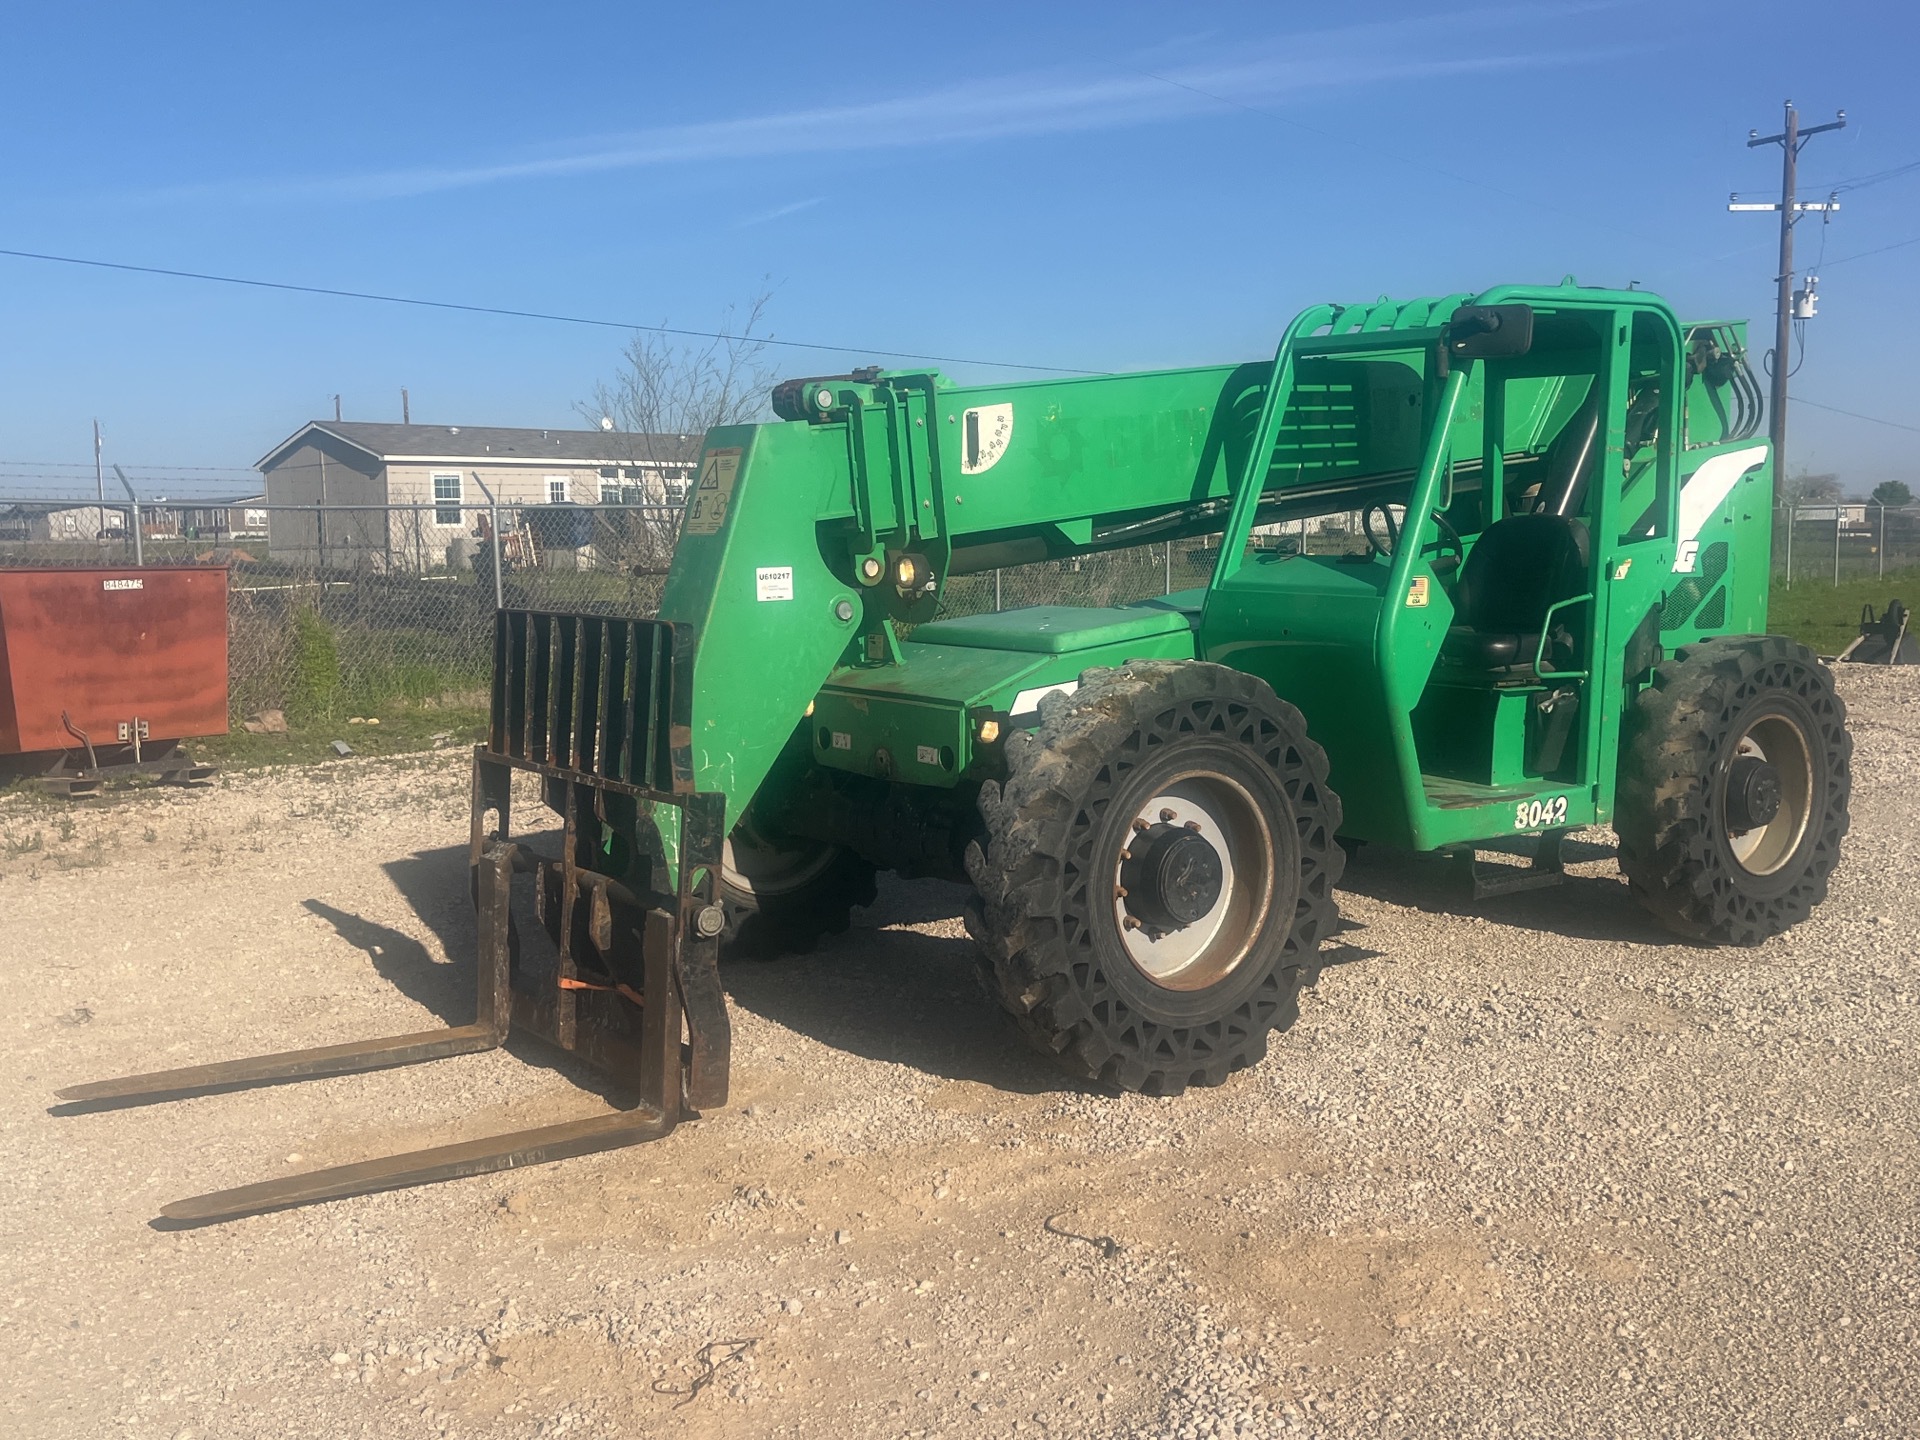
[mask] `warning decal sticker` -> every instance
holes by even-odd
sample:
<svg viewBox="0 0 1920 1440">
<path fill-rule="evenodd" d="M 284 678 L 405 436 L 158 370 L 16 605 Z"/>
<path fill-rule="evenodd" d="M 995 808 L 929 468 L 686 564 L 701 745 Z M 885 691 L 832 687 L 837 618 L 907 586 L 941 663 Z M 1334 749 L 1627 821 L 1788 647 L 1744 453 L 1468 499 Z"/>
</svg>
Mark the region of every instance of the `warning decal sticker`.
<svg viewBox="0 0 1920 1440">
<path fill-rule="evenodd" d="M 739 448 L 709 450 L 702 459 L 698 480 L 690 501 L 683 533 L 687 535 L 714 535 L 720 531 L 727 515 L 740 463 L 741 452 Z"/>
</svg>

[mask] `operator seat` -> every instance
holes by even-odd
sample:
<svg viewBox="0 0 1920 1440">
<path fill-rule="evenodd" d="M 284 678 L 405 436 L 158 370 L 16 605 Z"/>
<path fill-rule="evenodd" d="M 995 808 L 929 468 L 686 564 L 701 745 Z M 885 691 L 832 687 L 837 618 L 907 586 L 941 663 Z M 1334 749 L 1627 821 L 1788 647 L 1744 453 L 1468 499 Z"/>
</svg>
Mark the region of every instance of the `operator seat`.
<svg viewBox="0 0 1920 1440">
<path fill-rule="evenodd" d="M 1594 467 L 1599 436 L 1599 410 L 1596 396 L 1578 410 L 1548 450 L 1548 474 L 1532 513 L 1511 515 L 1491 525 L 1471 548 L 1452 592 L 1457 617 L 1441 644 L 1441 662 L 1449 667 L 1485 673 L 1531 666 L 1538 652 L 1548 610 L 1554 603 L 1582 594 L 1587 588 L 1590 550 L 1588 528 L 1579 518 Z"/>
<path fill-rule="evenodd" d="M 1586 589 L 1589 548 L 1587 526 L 1570 517 L 1544 512 L 1507 517 L 1488 528 L 1470 551 L 1453 591 L 1456 619 L 1441 644 L 1441 659 L 1450 665 L 1477 671 L 1497 671 L 1534 663 L 1548 610 L 1555 602 L 1581 594 Z"/>
</svg>

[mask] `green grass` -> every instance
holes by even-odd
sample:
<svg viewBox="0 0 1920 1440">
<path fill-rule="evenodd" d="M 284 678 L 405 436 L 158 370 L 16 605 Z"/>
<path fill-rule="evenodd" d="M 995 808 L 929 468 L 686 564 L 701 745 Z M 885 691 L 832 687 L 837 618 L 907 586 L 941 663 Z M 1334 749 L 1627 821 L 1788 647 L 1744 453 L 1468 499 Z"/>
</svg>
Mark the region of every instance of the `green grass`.
<svg viewBox="0 0 1920 1440">
<path fill-rule="evenodd" d="M 379 726 L 346 724 L 347 717 L 292 725 L 286 734 L 253 734 L 236 727 L 230 735 L 190 741 L 186 748 L 195 757 L 229 770 L 335 760 L 332 741 L 344 740 L 358 756 L 384 756 L 434 749 L 433 736 L 444 733 L 451 737 L 442 743 L 451 749 L 466 749 L 484 738 L 488 717 L 485 705 L 458 700 L 440 705 L 388 705 L 357 714 L 380 719 Z"/>
<path fill-rule="evenodd" d="M 1838 584 L 1800 578 L 1790 587 L 1777 577 L 1772 582 L 1769 607 L 1769 630 L 1797 639 L 1822 655 L 1834 655 L 1857 635 L 1862 606 L 1871 604 L 1878 615 L 1889 598 L 1898 598 L 1910 606 L 1920 606 L 1920 569 L 1910 568 L 1889 572 L 1884 578 L 1844 579 Z"/>
</svg>

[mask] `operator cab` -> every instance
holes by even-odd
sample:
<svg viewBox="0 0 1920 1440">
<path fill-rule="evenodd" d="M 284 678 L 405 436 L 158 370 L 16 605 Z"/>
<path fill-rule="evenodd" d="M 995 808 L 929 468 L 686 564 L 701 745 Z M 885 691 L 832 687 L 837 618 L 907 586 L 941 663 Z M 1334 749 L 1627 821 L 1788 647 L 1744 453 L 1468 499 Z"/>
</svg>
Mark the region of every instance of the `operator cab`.
<svg viewBox="0 0 1920 1440">
<path fill-rule="evenodd" d="M 1428 845 L 1472 809 L 1502 804 L 1524 817 L 1529 797 L 1546 797 L 1543 816 L 1590 809 L 1605 750 L 1594 657 L 1611 654 L 1636 676 L 1658 657 L 1659 584 L 1672 564 L 1680 332 L 1669 311 L 1644 297 L 1569 288 L 1526 292 L 1527 305 L 1437 305 L 1428 326 L 1363 327 L 1303 343 L 1247 549 L 1209 602 L 1204 649 L 1270 676 L 1277 692 L 1298 702 L 1344 774 L 1367 773 L 1392 755 L 1403 797 L 1348 783 L 1349 834 Z M 1477 332 L 1448 352 L 1462 316 L 1493 331 L 1504 314 L 1512 323 L 1503 336 Z"/>
<path fill-rule="evenodd" d="M 1499 786 L 1592 783 L 1599 737 L 1592 669 L 1609 627 L 1616 645 L 1648 616 L 1607 616 L 1608 580 L 1661 557 L 1641 552 L 1666 540 L 1672 500 L 1670 478 L 1663 478 L 1665 415 L 1679 349 L 1671 325 L 1656 314 L 1595 308 L 1537 314 L 1533 342 L 1524 355 L 1489 358 L 1479 364 L 1480 415 L 1455 422 L 1454 447 L 1476 449 L 1481 483 L 1436 519 L 1469 533 L 1466 558 L 1448 589 L 1455 612 L 1413 722 L 1422 771 L 1437 780 Z M 1652 651 L 1651 636 L 1627 656 Z"/>
</svg>

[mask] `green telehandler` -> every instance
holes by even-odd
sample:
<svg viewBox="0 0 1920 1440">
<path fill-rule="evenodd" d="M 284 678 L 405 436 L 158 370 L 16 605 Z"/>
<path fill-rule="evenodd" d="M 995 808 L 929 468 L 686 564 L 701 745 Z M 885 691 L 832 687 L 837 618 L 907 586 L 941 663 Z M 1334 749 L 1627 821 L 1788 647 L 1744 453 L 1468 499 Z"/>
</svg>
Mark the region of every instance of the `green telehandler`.
<svg viewBox="0 0 1920 1440">
<path fill-rule="evenodd" d="M 633 1088 L 633 1107 L 601 1118 L 316 1172 L 167 1206 L 181 1225 L 653 1140 L 726 1097 L 729 1035 L 719 953 L 807 948 L 872 897 L 878 869 L 965 880 L 987 988 L 1030 1042 L 1082 1081 L 1162 1095 L 1227 1079 L 1289 1025 L 1337 917 L 1337 885 L 1354 842 L 1452 853 L 1537 836 L 1521 885 L 1554 880 L 1564 832 L 1610 822 L 1628 884 L 1656 921 L 1698 943 L 1753 945 L 1798 923 L 1823 898 L 1848 821 L 1850 737 L 1828 672 L 1806 648 L 1766 633 L 1772 467 L 1740 322 L 1681 324 L 1655 295 L 1561 285 L 1304 310 L 1268 362 L 960 388 L 936 373 L 867 371 L 785 382 L 772 394 L 778 421 L 710 432 L 657 619 L 509 612 L 498 615 L 490 735 L 475 757 L 471 860 L 480 922 L 479 1015 L 471 1026 L 83 1086 L 61 1096 L 82 1107 L 408 1062 L 498 1045 L 516 1025 L 580 1054 Z M 1054 605 L 939 618 L 952 581 L 1002 567 L 1177 543 L 1213 557 L 1206 586 L 1107 607 Z M 560 824 L 557 856 L 511 838 L 514 774 L 531 773 Z M 518 888 L 554 942 L 546 964 L 521 959 Z M 1310 525 L 1352 537 L 1328 554 L 1293 539 Z"/>
</svg>

